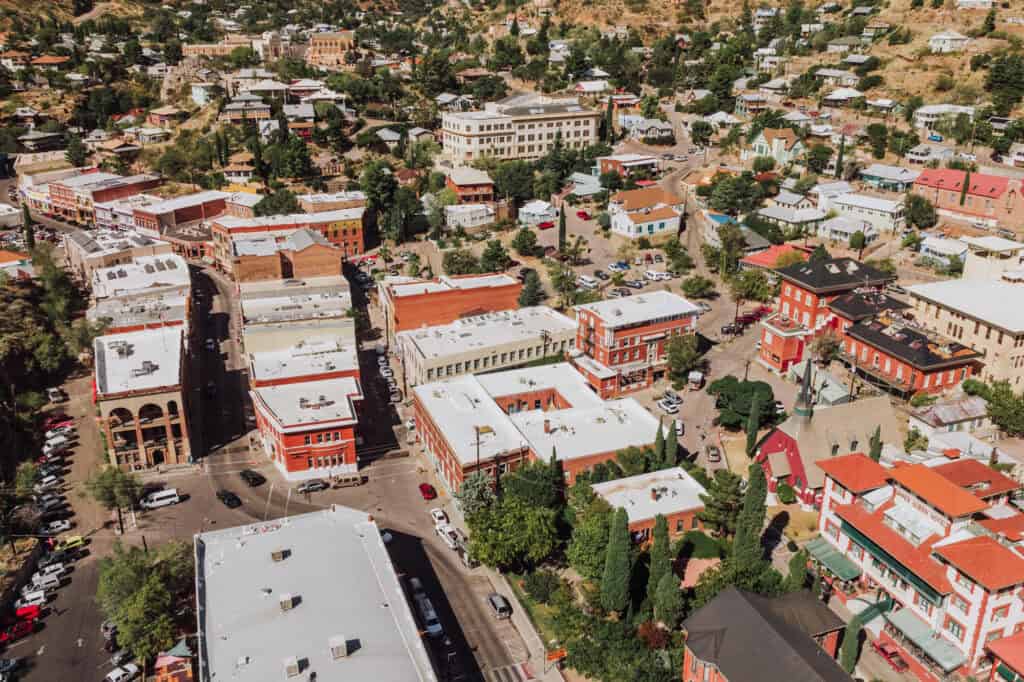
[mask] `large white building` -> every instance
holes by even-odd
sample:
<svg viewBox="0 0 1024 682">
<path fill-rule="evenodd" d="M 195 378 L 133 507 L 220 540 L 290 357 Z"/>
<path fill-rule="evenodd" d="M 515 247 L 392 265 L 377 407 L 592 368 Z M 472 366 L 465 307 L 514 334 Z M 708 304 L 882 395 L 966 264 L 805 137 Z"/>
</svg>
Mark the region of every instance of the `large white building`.
<svg viewBox="0 0 1024 682">
<path fill-rule="evenodd" d="M 839 215 L 870 223 L 880 232 L 887 232 L 892 233 L 901 231 L 905 224 L 905 213 L 903 201 L 894 201 L 871 196 L 854 193 L 844 193 L 836 196 L 826 198 L 822 197 L 823 205 L 819 204 L 819 208 L 825 211 L 833 210 Z"/>
<path fill-rule="evenodd" d="M 455 160 L 462 162 L 488 157 L 503 159 L 535 159 L 544 156 L 559 138 L 566 148 L 581 149 L 598 142 L 598 128 L 601 115 L 599 111 L 582 106 L 575 97 L 554 98 L 531 93 L 511 97 L 499 102 L 486 104 L 483 110 L 463 112 L 455 111 L 442 113 L 442 143 L 445 154 Z"/>
<path fill-rule="evenodd" d="M 452 323 L 399 332 L 396 336 L 399 354 L 409 386 L 464 374 L 512 368 L 553 356 L 563 357 L 572 348 L 576 334 L 576 321 L 549 308 L 540 306 L 484 314 L 460 319 Z"/>
</svg>

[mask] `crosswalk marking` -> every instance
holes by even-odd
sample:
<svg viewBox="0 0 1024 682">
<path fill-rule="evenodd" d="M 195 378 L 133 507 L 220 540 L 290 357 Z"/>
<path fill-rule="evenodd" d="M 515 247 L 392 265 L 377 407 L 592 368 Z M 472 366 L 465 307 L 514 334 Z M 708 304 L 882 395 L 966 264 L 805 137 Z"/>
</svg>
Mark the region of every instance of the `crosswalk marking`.
<svg viewBox="0 0 1024 682">
<path fill-rule="evenodd" d="M 487 682 L 524 682 L 528 679 L 519 665 L 512 665 L 498 668 L 494 668 L 484 671 L 484 676 Z"/>
</svg>

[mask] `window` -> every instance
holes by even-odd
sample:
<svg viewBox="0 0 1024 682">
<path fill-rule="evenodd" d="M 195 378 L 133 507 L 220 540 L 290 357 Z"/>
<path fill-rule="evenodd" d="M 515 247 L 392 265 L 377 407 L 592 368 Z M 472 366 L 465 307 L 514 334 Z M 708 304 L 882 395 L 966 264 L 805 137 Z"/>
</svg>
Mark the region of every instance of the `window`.
<svg viewBox="0 0 1024 682">
<path fill-rule="evenodd" d="M 962 640 L 964 631 L 963 626 L 951 618 L 947 618 L 945 628 L 947 631 L 959 640 Z"/>
<path fill-rule="evenodd" d="M 698 530 L 700 525 L 699 523 L 699 519 L 697 516 L 693 516 L 691 520 L 691 529 L 694 530 Z"/>
<path fill-rule="evenodd" d="M 1007 617 L 1008 613 L 1009 605 L 1005 605 L 995 609 L 993 612 L 993 620 L 999 620 L 1003 619 Z"/>
<path fill-rule="evenodd" d="M 304 437 L 304 444 L 306 445 L 310 445 L 311 443 L 311 436 L 307 435 L 305 436 Z"/>
<path fill-rule="evenodd" d="M 316 441 L 318 444 L 323 443 L 323 433 L 320 433 L 316 434 Z"/>
<path fill-rule="evenodd" d="M 966 614 L 969 610 L 969 606 L 968 602 L 957 594 L 953 594 L 951 597 L 951 602 L 957 609 Z"/>
</svg>

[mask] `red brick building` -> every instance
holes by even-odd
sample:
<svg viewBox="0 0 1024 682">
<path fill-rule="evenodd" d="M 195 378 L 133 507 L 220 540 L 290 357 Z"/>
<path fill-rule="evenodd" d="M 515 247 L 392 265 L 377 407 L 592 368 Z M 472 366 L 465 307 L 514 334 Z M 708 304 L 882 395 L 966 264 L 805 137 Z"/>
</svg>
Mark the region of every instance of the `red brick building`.
<svg viewBox="0 0 1024 682">
<path fill-rule="evenodd" d="M 844 624 L 821 600 L 806 589 L 776 597 L 767 597 L 729 587 L 686 619 L 682 627 L 686 637 L 681 675 L 682 682 L 793 682 L 797 681 L 850 682 L 850 678 L 835 660 Z"/>
<path fill-rule="evenodd" d="M 462 318 L 493 312 L 516 309 L 522 285 L 518 280 L 506 274 L 495 273 L 480 275 L 445 276 L 432 280 L 425 280 L 403 277 L 385 279 L 379 288 L 380 302 L 386 319 L 388 340 L 392 343 L 397 332 L 424 327 L 451 323 Z"/>
<path fill-rule="evenodd" d="M 992 660 L 990 675 L 986 679 L 990 682 L 1018 682 L 1024 679 L 1024 629 L 1012 635 L 989 642 L 986 648 Z"/>
<path fill-rule="evenodd" d="M 802 359 L 804 346 L 820 335 L 836 331 L 837 321 L 828 306 L 830 302 L 840 296 L 859 290 L 863 292 L 875 290 L 892 281 L 894 276 L 848 258 L 836 258 L 827 260 L 798 263 L 775 271 L 782 281 L 777 311 L 762 321 L 761 347 L 757 361 L 780 374 Z"/>
<path fill-rule="evenodd" d="M 645 544 L 651 542 L 657 515 L 665 516 L 670 540 L 674 541 L 690 530 L 703 530 L 704 526 L 698 515 L 704 510 L 704 504 L 701 496 L 706 494 L 705 488 L 680 466 L 591 485 L 594 493 L 609 503 L 610 507 L 626 509 L 628 516 L 628 528 L 635 542 Z"/>
<path fill-rule="evenodd" d="M 358 419 L 358 404 L 363 398 L 355 349 L 335 341 L 314 341 L 280 351 L 250 353 L 251 396 L 253 401 L 259 443 L 283 475 L 290 480 L 355 472 L 357 468 L 356 442 Z"/>
<path fill-rule="evenodd" d="M 576 306 L 577 328 L 576 350 L 582 354 L 573 358 L 573 362 L 600 396 L 605 398 L 645 388 L 663 376 L 667 370 L 667 347 L 672 338 L 694 332 L 700 309 L 683 298 L 665 291 L 652 291 L 636 296 Z"/>
<path fill-rule="evenodd" d="M 48 187 L 52 212 L 57 216 L 72 222 L 82 224 L 93 223 L 95 218 L 95 204 L 117 200 L 156 188 L 162 183 L 161 179 L 153 175 L 139 175 L 126 177 L 104 172 L 90 172 L 49 183 Z"/>
<path fill-rule="evenodd" d="M 267 280 L 302 279 L 314 277 L 341 275 L 342 252 L 323 237 L 321 233 L 306 228 L 298 230 L 282 240 L 278 240 L 272 235 L 233 239 L 233 255 L 228 273 L 237 283 Z"/>
<path fill-rule="evenodd" d="M 915 181 L 911 190 L 914 194 L 927 198 L 935 207 L 940 214 L 962 219 L 983 220 L 991 226 L 1011 227 L 1016 225 L 1021 202 L 1021 188 L 1019 179 L 981 173 L 971 173 L 968 180 L 966 171 L 944 168 L 923 170 Z M 965 181 L 969 183 L 965 192 L 964 187 Z"/>
<path fill-rule="evenodd" d="M 183 225 L 208 220 L 226 213 L 226 201 L 231 195 L 226 192 L 210 190 L 171 199 L 139 208 L 133 209 L 133 220 L 138 231 L 153 237 L 159 237 L 169 230 Z"/>
<path fill-rule="evenodd" d="M 541 459 L 547 462 L 554 453 L 564 469 L 567 485 L 571 485 L 579 473 L 600 463 L 614 459 L 619 451 L 631 447 L 651 447 L 655 441 L 659 422 L 633 398 L 605 401 L 596 395 L 583 377 L 568 362 L 550 365 L 478 375 L 466 375 L 413 387 L 412 392 L 417 437 L 443 486 L 452 494 L 458 490 L 466 476 L 480 470 L 495 479 L 525 462 Z"/>
<path fill-rule="evenodd" d="M 470 167 L 457 167 L 452 169 L 446 179 L 446 187 L 455 192 L 459 204 L 482 203 L 492 203 L 495 198 L 494 184 L 487 173 Z"/>
</svg>

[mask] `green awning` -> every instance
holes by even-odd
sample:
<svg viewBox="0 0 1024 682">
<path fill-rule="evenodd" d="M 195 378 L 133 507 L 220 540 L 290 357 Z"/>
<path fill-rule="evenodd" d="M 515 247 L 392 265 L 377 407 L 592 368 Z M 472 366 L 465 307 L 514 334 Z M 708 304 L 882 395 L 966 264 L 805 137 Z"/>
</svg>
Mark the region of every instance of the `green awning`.
<svg viewBox="0 0 1024 682">
<path fill-rule="evenodd" d="M 922 651 L 944 671 L 948 673 L 962 666 L 966 661 L 966 657 L 951 643 L 945 640 L 932 629 L 930 625 L 905 608 L 898 611 L 884 614 L 885 619 Z"/>
<path fill-rule="evenodd" d="M 942 595 L 911 570 L 894 558 L 885 550 L 847 521 L 842 520 L 842 531 L 855 542 L 862 547 L 875 559 L 883 563 L 893 572 L 915 587 L 920 594 L 937 606 L 942 604 Z"/>
<path fill-rule="evenodd" d="M 851 580 L 860 576 L 861 570 L 856 564 L 837 550 L 823 537 L 819 536 L 811 540 L 805 547 L 810 554 L 836 576 L 842 580 Z"/>
<path fill-rule="evenodd" d="M 1019 678 L 1016 673 L 1005 665 L 1001 663 L 996 669 L 998 675 L 1008 682 L 1017 682 Z"/>
</svg>

